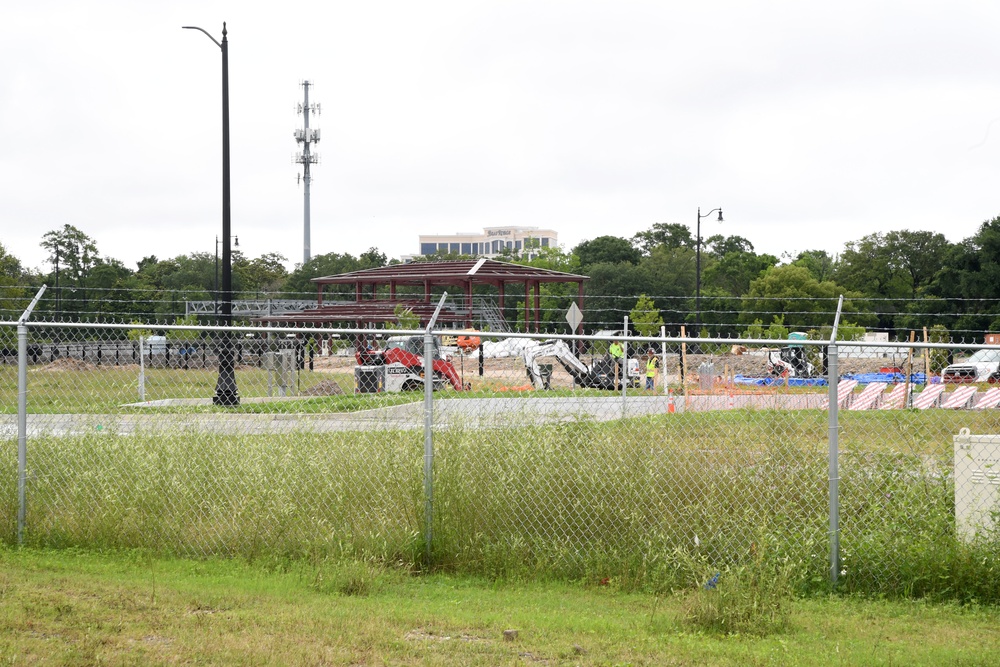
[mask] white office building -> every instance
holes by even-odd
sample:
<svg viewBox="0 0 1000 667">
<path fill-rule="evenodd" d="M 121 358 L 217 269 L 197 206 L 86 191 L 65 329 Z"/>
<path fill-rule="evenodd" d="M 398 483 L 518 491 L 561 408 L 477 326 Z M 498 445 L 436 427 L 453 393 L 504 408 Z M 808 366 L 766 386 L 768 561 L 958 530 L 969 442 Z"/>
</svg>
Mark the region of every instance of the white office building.
<svg viewBox="0 0 1000 667">
<path fill-rule="evenodd" d="M 460 233 L 452 235 L 419 235 L 420 255 L 430 255 L 438 252 L 492 258 L 507 250 L 512 251 L 523 256 L 530 256 L 533 248 L 555 247 L 558 243 L 557 234 L 554 230 L 520 226 L 486 227 L 482 233 Z"/>
</svg>

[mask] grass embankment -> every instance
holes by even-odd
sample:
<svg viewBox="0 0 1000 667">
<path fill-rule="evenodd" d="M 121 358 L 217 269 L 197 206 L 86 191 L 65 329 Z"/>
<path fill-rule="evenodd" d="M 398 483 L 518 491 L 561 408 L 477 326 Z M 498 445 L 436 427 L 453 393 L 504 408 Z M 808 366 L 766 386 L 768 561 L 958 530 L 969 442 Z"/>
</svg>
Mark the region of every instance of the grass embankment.
<svg viewBox="0 0 1000 667">
<path fill-rule="evenodd" d="M 519 426 L 516 415 L 507 415 L 493 427 L 466 431 L 452 424 L 435 432 L 434 533 L 432 561 L 424 561 L 423 434 L 419 431 L 247 434 L 171 431 L 169 423 L 122 438 L 108 429 L 74 437 L 31 437 L 26 542 L 38 546 L 144 549 L 157 553 L 300 559 L 362 557 L 494 578 L 547 578 L 594 583 L 610 578 L 628 590 L 667 591 L 697 574 L 734 573 L 749 565 L 788 579 L 790 590 L 822 591 L 828 578 L 827 424 L 825 411 L 742 411 L 683 413 L 603 423 L 576 421 L 544 426 Z M 900 411 L 864 414 L 842 413 L 840 505 L 844 590 L 897 596 L 904 595 L 1000 602 L 1000 546 L 994 540 L 965 545 L 954 536 L 954 484 L 949 475 L 953 435 L 964 425 L 976 432 L 997 432 L 996 413 Z M 13 541 L 17 507 L 15 456 L 5 458 L 0 476 L 0 528 L 7 543 Z"/>
<path fill-rule="evenodd" d="M 495 665 L 499 664 L 634 665 L 992 665 L 1000 648 L 1000 613 L 997 608 L 820 597 L 789 601 L 789 622 L 782 631 L 764 637 L 706 632 L 687 620 L 693 598 L 712 594 L 692 587 L 661 597 L 620 591 L 615 585 L 585 586 L 556 583 L 498 583 L 446 575 L 420 576 L 353 563 L 303 562 L 265 565 L 234 561 L 154 559 L 137 554 L 100 555 L 75 552 L 13 551 L 0 548 L 0 664 L 214 664 L 221 665 L 376 664 Z M 503 637 L 506 630 L 517 630 L 511 642 Z"/>
</svg>

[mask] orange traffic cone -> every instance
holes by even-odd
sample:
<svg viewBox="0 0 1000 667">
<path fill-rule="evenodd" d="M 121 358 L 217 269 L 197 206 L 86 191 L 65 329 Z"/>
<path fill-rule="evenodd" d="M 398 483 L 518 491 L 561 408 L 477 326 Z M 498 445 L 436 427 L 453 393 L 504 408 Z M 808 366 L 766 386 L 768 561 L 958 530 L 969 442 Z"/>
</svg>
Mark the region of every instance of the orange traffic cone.
<svg viewBox="0 0 1000 667">
<path fill-rule="evenodd" d="M 671 413 L 675 413 L 675 406 L 673 393 L 671 388 L 668 392 L 668 407 L 667 412 L 673 414 Z"/>
</svg>

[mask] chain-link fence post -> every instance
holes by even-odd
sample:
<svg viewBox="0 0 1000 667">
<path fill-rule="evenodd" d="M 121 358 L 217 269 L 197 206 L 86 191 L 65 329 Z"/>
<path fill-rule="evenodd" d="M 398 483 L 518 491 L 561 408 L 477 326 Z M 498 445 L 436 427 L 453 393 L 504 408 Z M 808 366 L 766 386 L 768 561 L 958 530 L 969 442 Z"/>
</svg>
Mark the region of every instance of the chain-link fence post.
<svg viewBox="0 0 1000 667">
<path fill-rule="evenodd" d="M 433 398 L 434 382 L 433 359 L 434 355 L 433 346 L 433 338 L 429 325 L 424 334 L 424 465 L 425 519 L 425 539 L 426 557 L 429 565 L 431 559 L 432 541 L 433 499 Z"/>
<path fill-rule="evenodd" d="M 433 393 L 436 381 L 436 375 L 434 367 L 435 353 L 432 329 L 444 304 L 448 294 L 444 291 L 435 310 L 424 331 L 423 351 L 424 407 L 424 480 L 425 502 L 425 542 L 427 565 L 431 565 L 433 528 Z"/>
<path fill-rule="evenodd" d="M 18 433 L 18 503 L 17 526 L 17 543 L 19 547 L 23 544 L 23 537 L 26 515 L 26 479 L 27 445 L 26 434 L 27 428 L 27 328 L 22 317 L 17 326 L 18 352 L 18 419 L 17 423 Z"/>
<path fill-rule="evenodd" d="M 839 351 L 836 343 L 840 318 L 843 307 L 843 295 L 840 295 L 832 329 L 827 355 L 828 361 L 828 428 L 829 450 L 828 474 L 829 488 L 830 573 L 831 586 L 836 586 L 838 578 L 840 558 L 839 549 Z"/>
<path fill-rule="evenodd" d="M 627 388 L 629 380 L 629 369 L 628 316 L 625 316 L 623 320 L 622 345 L 621 370 L 621 377 L 622 383 L 621 394 L 622 398 L 621 411 L 622 418 L 626 418 L 627 400 Z"/>
<path fill-rule="evenodd" d="M 27 415 L 27 367 L 28 357 L 27 343 L 28 331 L 27 322 L 34 308 L 48 287 L 43 284 L 20 318 L 17 327 L 18 351 L 18 418 L 17 422 L 18 436 L 18 503 L 17 526 L 17 543 L 20 547 L 23 543 L 23 535 L 26 519 Z"/>
<path fill-rule="evenodd" d="M 828 394 L 829 398 L 828 421 L 829 455 L 829 522 L 830 544 L 830 576 L 832 585 L 836 586 L 839 570 L 839 416 L 839 372 L 838 367 L 839 353 L 836 345 L 829 345 L 828 350 Z"/>
</svg>

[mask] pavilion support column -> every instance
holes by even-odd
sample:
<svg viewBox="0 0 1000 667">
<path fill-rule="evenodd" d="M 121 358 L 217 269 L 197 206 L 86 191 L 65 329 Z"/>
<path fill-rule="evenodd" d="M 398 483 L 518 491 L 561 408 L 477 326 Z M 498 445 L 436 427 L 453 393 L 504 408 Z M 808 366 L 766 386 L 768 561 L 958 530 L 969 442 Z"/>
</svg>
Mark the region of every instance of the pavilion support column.
<svg viewBox="0 0 1000 667">
<path fill-rule="evenodd" d="M 502 313 L 505 307 L 505 282 L 500 281 L 498 286 L 499 296 L 499 307 Z"/>
<path fill-rule="evenodd" d="M 396 281 L 390 281 L 390 287 L 389 285 L 390 293 L 390 300 L 395 302 L 396 298 Z"/>
<path fill-rule="evenodd" d="M 362 302 L 362 283 L 359 281 L 355 283 L 355 292 L 356 302 Z"/>
<path fill-rule="evenodd" d="M 323 301 L 323 284 L 318 285 L 317 298 L 317 305 L 322 307 Z"/>
<path fill-rule="evenodd" d="M 424 301 L 429 304 L 431 300 L 431 289 L 429 280 L 424 280 Z"/>
<path fill-rule="evenodd" d="M 525 283 L 524 316 L 524 329 L 525 333 L 530 333 L 530 298 L 531 282 L 526 280 Z"/>
<path fill-rule="evenodd" d="M 536 333 L 540 332 L 540 282 L 535 280 L 534 285 L 534 324 Z"/>
<path fill-rule="evenodd" d="M 472 328 L 473 300 L 473 285 L 471 280 L 466 281 L 466 282 L 466 304 L 467 308 L 466 325 L 465 323 L 466 328 Z"/>
</svg>

